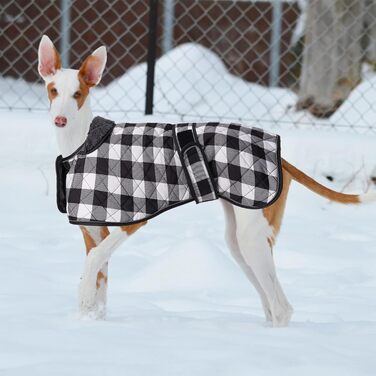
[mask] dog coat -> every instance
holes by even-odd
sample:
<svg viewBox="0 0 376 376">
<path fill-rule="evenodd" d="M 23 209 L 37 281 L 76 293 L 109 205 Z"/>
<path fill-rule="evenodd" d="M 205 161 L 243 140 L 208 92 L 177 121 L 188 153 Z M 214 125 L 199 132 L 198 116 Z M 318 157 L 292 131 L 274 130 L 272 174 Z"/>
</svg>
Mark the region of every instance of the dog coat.
<svg viewBox="0 0 376 376">
<path fill-rule="evenodd" d="M 199 203 L 221 198 L 241 207 L 253 209 L 263 208 L 273 203 L 279 196 L 282 185 L 282 180 L 279 136 L 268 133 L 260 129 L 241 126 L 237 124 L 201 123 L 168 124 L 164 123 L 128 123 L 116 124 L 112 121 L 97 116 L 91 123 L 86 141 L 77 151 L 65 158 L 59 156 L 56 161 L 57 185 L 57 202 L 60 212 L 67 213 L 70 223 L 89 225 L 128 225 L 149 219 L 167 210 L 194 200 Z"/>
</svg>

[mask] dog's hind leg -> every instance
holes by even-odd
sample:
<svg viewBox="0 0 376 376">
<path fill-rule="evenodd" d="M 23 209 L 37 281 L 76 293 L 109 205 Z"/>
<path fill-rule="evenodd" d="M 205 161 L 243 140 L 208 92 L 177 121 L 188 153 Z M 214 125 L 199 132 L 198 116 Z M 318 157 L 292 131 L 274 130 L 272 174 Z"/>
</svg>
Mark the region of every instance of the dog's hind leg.
<svg viewBox="0 0 376 376">
<path fill-rule="evenodd" d="M 107 236 L 95 247 L 91 249 L 86 258 L 84 270 L 79 288 L 80 310 L 83 315 L 94 318 L 98 318 L 97 312 L 98 308 L 97 304 L 98 282 L 97 276 L 107 264 L 111 256 L 118 247 L 125 239 L 136 231 L 147 222 L 143 222 L 138 224 L 126 226 L 122 226 L 114 230 Z"/>
<path fill-rule="evenodd" d="M 221 200 L 222 205 L 224 209 L 225 215 L 225 236 L 226 242 L 230 250 L 232 255 L 235 260 L 239 265 L 255 288 L 260 296 L 265 315 L 267 321 L 272 321 L 272 317 L 270 309 L 268 300 L 252 269 L 246 262 L 240 250 L 237 238 L 236 231 L 236 220 L 234 212 L 234 206 L 225 200 Z"/>
<path fill-rule="evenodd" d="M 252 271 L 267 299 L 271 315 L 271 319 L 274 326 L 283 326 L 287 325 L 291 317 L 293 310 L 286 297 L 278 280 L 273 259 L 272 248 L 281 226 L 282 219 L 284 211 L 291 179 L 290 174 L 283 170 L 283 186 L 281 194 L 277 201 L 270 206 L 262 210 L 249 210 L 234 206 L 233 208 L 236 221 L 236 236 L 240 252 L 245 263 Z"/>
<path fill-rule="evenodd" d="M 272 252 L 272 245 L 271 240 L 273 236 L 273 232 L 272 228 L 264 216 L 262 210 L 249 210 L 238 207 L 234 207 L 234 211 L 236 220 L 236 235 L 240 252 L 246 264 L 252 271 L 263 291 L 267 300 L 273 326 L 283 326 L 287 325 L 292 314 L 292 309 L 283 292 L 277 277 Z"/>
</svg>

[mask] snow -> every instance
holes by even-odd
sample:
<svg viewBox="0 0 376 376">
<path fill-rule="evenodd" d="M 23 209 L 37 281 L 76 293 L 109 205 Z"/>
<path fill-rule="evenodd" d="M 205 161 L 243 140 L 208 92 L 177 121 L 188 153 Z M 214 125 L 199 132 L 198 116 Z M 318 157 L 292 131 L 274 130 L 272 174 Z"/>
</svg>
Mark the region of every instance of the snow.
<svg viewBox="0 0 376 376">
<path fill-rule="evenodd" d="M 334 124 L 340 122 L 349 126 L 356 124 L 360 122 L 370 127 L 375 127 L 375 109 L 373 108 L 374 100 L 376 93 L 376 77 L 373 77 L 368 80 L 361 83 L 350 95 L 343 105 L 332 115 L 331 120 Z"/>
<path fill-rule="evenodd" d="M 295 184 L 291 188 L 284 226 L 275 251 L 276 262 L 281 282 L 296 311 L 289 329 L 272 329 L 265 326 L 260 302 L 254 290 L 230 256 L 223 239 L 224 221 L 219 203 L 190 204 L 155 218 L 144 228 L 130 238 L 110 262 L 109 314 L 106 322 L 79 321 L 77 317 L 77 287 L 84 260 L 84 248 L 79 229 L 67 223 L 66 218 L 55 208 L 54 173 L 55 143 L 53 129 L 46 114 L 2 113 L 0 170 L 2 177 L 0 204 L 3 214 L 0 237 L 0 292 L 2 307 L 0 314 L 0 375 L 94 375 L 107 374 L 148 375 L 226 375 L 239 374 L 273 375 L 290 374 L 373 375 L 376 364 L 373 353 L 373 340 L 376 334 L 375 266 L 376 258 L 374 223 L 375 206 L 347 207 L 329 203 Z M 334 143 L 331 148 L 323 141 L 327 134 L 291 131 L 284 135 L 284 155 L 289 155 L 289 160 L 304 167 L 322 181 L 329 172 L 338 180 L 334 186 L 340 189 L 359 168 L 362 159 L 367 162 L 365 169 L 375 165 L 375 153 L 370 143 L 374 141 L 364 136 L 330 135 Z M 365 185 L 365 173 L 357 175 L 355 184 L 359 188 Z"/>
<path fill-rule="evenodd" d="M 110 261 L 108 316 L 106 321 L 81 321 L 77 313 L 77 289 L 85 258 L 82 237 L 78 227 L 68 224 L 66 217 L 57 211 L 55 203 L 54 160 L 58 152 L 53 128 L 46 113 L 14 112 L 2 111 L 0 115 L 0 162 L 1 184 L 0 207 L 3 214 L 0 227 L 0 375 L 13 376 L 120 375 L 217 375 L 342 375 L 375 375 L 374 339 L 376 335 L 376 237 L 374 229 L 376 204 L 345 206 L 328 202 L 295 183 L 291 187 L 283 228 L 274 251 L 279 279 L 295 311 L 289 328 L 272 329 L 265 324 L 260 301 L 255 291 L 231 257 L 223 239 L 224 218 L 218 202 L 185 205 L 157 217 L 126 241 Z M 375 136 L 323 130 L 283 129 L 275 130 L 282 135 L 282 153 L 285 158 L 331 188 L 361 193 L 372 188 L 369 178 L 376 175 Z M 217 58 L 205 49 L 192 49 L 192 61 L 170 66 L 167 60 L 159 64 L 157 98 L 168 112 L 179 105 L 176 92 L 164 98 L 162 93 L 171 91 L 166 76 L 188 74 L 183 94 L 189 97 L 188 107 L 178 107 L 185 112 L 189 106 L 204 112 L 214 106 L 224 113 L 234 105 L 232 97 L 218 98 L 200 82 L 199 74 L 195 79 L 195 69 L 215 81 L 221 75 L 224 81 L 217 85 L 228 85 L 237 91 L 247 84 L 229 75 L 217 61 L 214 71 L 206 73 L 210 66 L 200 62 L 200 56 L 210 59 Z M 282 89 L 269 90 L 259 86 L 256 97 L 246 97 L 260 115 L 273 119 L 285 112 L 294 95 Z M 137 66 L 114 84 L 113 97 L 120 93 L 120 86 L 142 77 L 143 66 Z M 135 114 L 114 113 L 110 117 L 134 120 Z M 183 52 L 178 50 L 174 58 L 178 61 Z M 188 92 L 193 81 L 197 92 Z M 116 106 L 116 101 L 107 98 L 108 104 Z M 103 91 L 98 89 L 95 95 L 99 99 Z M 136 91 L 129 96 L 135 98 L 140 94 Z M 334 182 L 327 181 L 326 176 L 334 177 Z M 283 102 L 272 102 L 276 96 Z M 147 119 L 166 119 L 159 116 Z"/>
<path fill-rule="evenodd" d="M 177 118 L 182 120 L 187 118 L 186 114 L 190 114 L 194 119 L 203 116 L 215 118 L 219 117 L 229 119 L 251 118 L 262 119 L 267 122 L 272 122 L 281 117 L 287 106 L 295 103 L 296 96 L 288 90 L 276 88 L 271 92 L 268 88 L 252 83 L 246 82 L 236 76 L 229 74 L 220 58 L 214 53 L 200 45 L 191 43 L 187 43 L 179 46 L 160 58 L 156 64 L 154 97 L 156 111 L 160 114 L 179 114 Z M 132 68 L 120 78 L 104 88 L 97 90 L 94 96 L 95 106 L 100 102 L 100 107 L 112 112 L 117 112 L 123 116 L 124 108 L 131 108 L 130 115 L 142 113 L 144 107 L 146 64 L 141 64 Z M 132 88 L 131 94 L 124 96 L 125 88 Z"/>
</svg>

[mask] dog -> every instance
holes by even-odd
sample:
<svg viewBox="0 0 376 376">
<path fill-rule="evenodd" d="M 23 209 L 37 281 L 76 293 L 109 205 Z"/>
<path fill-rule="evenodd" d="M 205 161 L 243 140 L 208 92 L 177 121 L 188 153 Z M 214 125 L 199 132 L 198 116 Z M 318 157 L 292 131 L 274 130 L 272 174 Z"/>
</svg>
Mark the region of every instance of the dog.
<svg viewBox="0 0 376 376">
<path fill-rule="evenodd" d="M 284 293 L 278 279 L 273 259 L 273 247 L 280 230 L 290 184 L 294 180 L 319 195 L 331 201 L 346 204 L 358 204 L 376 200 L 376 192 L 371 192 L 361 195 L 346 194 L 334 191 L 322 185 L 282 158 L 283 187 L 278 200 L 268 207 L 258 210 L 251 210 L 235 206 L 224 200 L 220 200 L 224 209 L 225 223 L 225 239 L 234 258 L 256 289 L 260 297 L 266 320 L 276 327 L 289 325 L 293 310 Z M 60 56 L 50 39 L 44 35 L 40 42 L 38 52 L 38 71 L 44 81 L 50 106 L 50 112 L 55 126 L 59 149 L 63 157 L 72 154 L 86 139 L 93 116 L 90 107 L 90 90 L 99 83 L 106 65 L 107 55 L 105 46 L 101 46 L 85 59 L 78 70 L 72 69 L 63 69 Z M 97 319 L 105 318 L 108 271 L 108 260 L 121 243 L 148 222 L 144 221 L 136 224 L 116 227 L 111 233 L 106 226 L 80 226 L 85 244 L 87 256 L 79 290 L 79 305 L 81 314 Z"/>
</svg>

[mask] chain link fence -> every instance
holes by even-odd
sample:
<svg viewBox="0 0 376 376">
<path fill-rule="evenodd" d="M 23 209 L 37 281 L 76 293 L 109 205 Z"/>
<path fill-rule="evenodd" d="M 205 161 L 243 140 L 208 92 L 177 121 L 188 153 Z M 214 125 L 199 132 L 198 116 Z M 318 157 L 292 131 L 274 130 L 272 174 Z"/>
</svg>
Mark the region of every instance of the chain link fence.
<svg viewBox="0 0 376 376">
<path fill-rule="evenodd" d="M 353 129 L 359 132 L 374 132 L 376 85 L 376 2 L 369 0 L 291 0 L 287 1 L 209 0 L 63 0 L 57 1 L 35 0 L 0 0 L 0 109 L 21 110 L 46 110 L 48 105 L 43 86 L 37 72 L 37 46 L 42 35 L 47 33 L 62 54 L 63 66 L 77 68 L 88 54 L 103 43 L 108 48 L 108 63 L 101 85 L 92 94 L 92 107 L 97 112 L 122 116 L 138 116 L 144 113 L 147 97 L 155 114 L 180 120 L 210 120 L 241 121 L 264 127 L 280 126 L 295 127 L 332 127 L 338 129 Z M 153 69 L 154 56 L 157 60 Z"/>
</svg>

